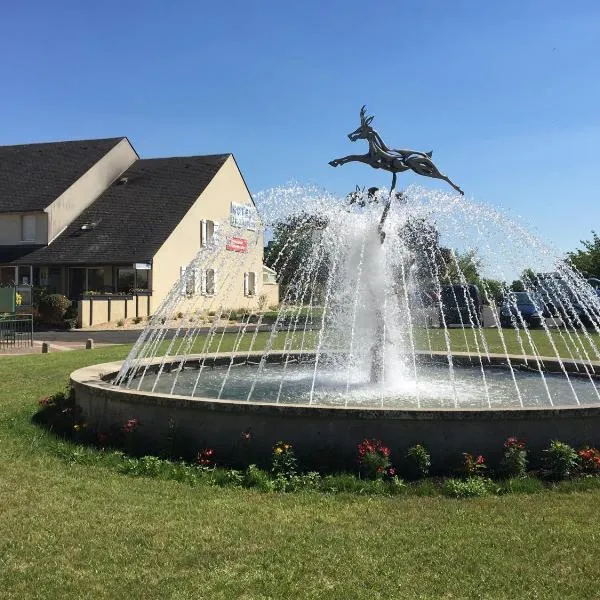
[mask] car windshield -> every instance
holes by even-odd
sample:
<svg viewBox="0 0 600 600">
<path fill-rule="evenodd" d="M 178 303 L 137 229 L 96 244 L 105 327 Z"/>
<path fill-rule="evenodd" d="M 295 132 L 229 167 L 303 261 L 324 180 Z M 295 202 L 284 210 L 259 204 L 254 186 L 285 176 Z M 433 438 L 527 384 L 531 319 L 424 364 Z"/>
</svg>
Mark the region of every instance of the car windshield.
<svg viewBox="0 0 600 600">
<path fill-rule="evenodd" d="M 524 292 L 517 292 L 513 294 L 514 300 L 517 305 L 526 305 L 533 306 L 534 302 L 528 293 Z"/>
<path fill-rule="evenodd" d="M 472 303 L 478 304 L 477 293 L 475 286 L 464 286 L 456 285 L 454 286 L 446 286 L 442 289 L 441 298 L 444 305 L 451 306 L 466 306 Z"/>
</svg>

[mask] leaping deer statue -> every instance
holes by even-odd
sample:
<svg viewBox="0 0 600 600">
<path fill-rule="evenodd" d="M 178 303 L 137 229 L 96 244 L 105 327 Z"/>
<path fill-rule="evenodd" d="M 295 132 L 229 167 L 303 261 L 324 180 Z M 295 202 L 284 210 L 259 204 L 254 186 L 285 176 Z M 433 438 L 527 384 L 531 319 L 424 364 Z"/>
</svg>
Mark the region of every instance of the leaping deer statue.
<svg viewBox="0 0 600 600">
<path fill-rule="evenodd" d="M 400 149 L 390 149 L 384 142 L 379 134 L 370 126 L 374 116 L 366 117 L 366 107 L 362 106 L 360 113 L 361 124 L 357 129 L 348 135 L 349 139 L 354 142 L 360 139 L 367 139 L 369 146 L 369 152 L 364 155 L 351 155 L 330 161 L 329 164 L 334 167 L 351 162 L 362 162 L 376 169 L 383 169 L 392 173 L 392 184 L 390 193 L 395 189 L 397 173 L 411 170 L 420 175 L 444 180 L 463 196 L 464 192 L 445 175 L 440 172 L 431 159 L 432 152 L 423 152 Z"/>
</svg>

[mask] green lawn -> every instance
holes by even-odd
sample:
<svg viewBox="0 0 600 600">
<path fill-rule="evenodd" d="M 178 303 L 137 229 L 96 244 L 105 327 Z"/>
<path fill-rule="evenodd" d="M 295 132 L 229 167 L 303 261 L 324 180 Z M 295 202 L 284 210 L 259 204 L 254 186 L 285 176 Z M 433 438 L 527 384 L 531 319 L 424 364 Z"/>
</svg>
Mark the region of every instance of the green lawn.
<svg viewBox="0 0 600 600">
<path fill-rule="evenodd" d="M 30 422 L 40 396 L 62 389 L 70 371 L 89 364 L 122 359 L 129 347 L 119 346 L 102 349 L 0 359 L 0 598 L 115 598 L 272 599 L 437 598 L 598 598 L 600 566 L 595 508 L 600 499 L 600 490 L 566 493 L 555 490 L 530 495 L 518 494 L 463 500 L 434 497 L 325 495 L 316 493 L 268 494 L 243 489 L 188 485 L 170 481 L 122 476 L 101 461 L 95 467 L 70 463 L 58 454 L 59 442 Z"/>
<path fill-rule="evenodd" d="M 455 352 L 476 351 L 484 352 L 486 344 L 490 353 L 504 353 L 504 347 L 511 354 L 534 354 L 553 358 L 556 354 L 549 337 L 544 330 L 530 330 L 531 342 L 524 331 L 488 329 L 483 329 L 484 341 L 477 332 L 470 329 L 450 329 L 448 333 L 451 350 Z M 573 331 L 568 333 L 551 330 L 552 339 L 559 355 L 565 358 L 571 358 L 571 353 L 586 359 L 583 349 L 592 361 L 600 359 L 593 347 L 600 349 L 600 336 L 596 333 Z M 428 351 L 430 345 L 434 351 L 447 351 L 447 346 L 444 331 L 439 329 L 414 329 L 415 348 Z M 241 352 L 247 350 L 254 336 L 251 332 L 238 340 L 235 334 L 216 334 L 212 339 L 208 351 L 229 351 L 236 345 Z M 298 332 L 291 334 L 285 331 L 277 331 L 271 343 L 274 350 L 280 349 L 286 346 L 292 349 L 299 349 L 303 334 Z M 180 340 L 172 344 L 168 341 L 162 342 L 158 354 L 166 352 L 176 354 L 185 348 L 185 343 Z M 270 336 L 266 331 L 256 334 L 253 349 L 263 349 Z M 304 348 L 310 349 L 315 347 L 318 337 L 318 332 L 310 331 L 305 334 Z M 193 345 L 192 352 L 200 352 L 204 349 L 205 337 L 200 335 Z"/>
</svg>

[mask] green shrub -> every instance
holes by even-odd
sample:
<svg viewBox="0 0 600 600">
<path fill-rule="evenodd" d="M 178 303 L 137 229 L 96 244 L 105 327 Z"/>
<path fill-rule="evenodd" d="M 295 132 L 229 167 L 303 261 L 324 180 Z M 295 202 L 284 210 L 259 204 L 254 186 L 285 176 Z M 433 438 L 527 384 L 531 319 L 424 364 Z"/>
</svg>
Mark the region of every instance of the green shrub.
<svg viewBox="0 0 600 600">
<path fill-rule="evenodd" d="M 279 441 L 274 445 L 272 455 L 272 466 L 271 471 L 274 476 L 288 479 L 297 474 L 298 467 L 297 460 L 292 445 L 281 441 Z"/>
<path fill-rule="evenodd" d="M 250 488 L 256 488 L 262 491 L 273 491 L 273 482 L 268 473 L 259 468 L 255 465 L 251 464 L 246 470 L 244 478 L 244 486 Z"/>
<path fill-rule="evenodd" d="M 391 467 L 390 457 L 391 451 L 381 441 L 374 439 L 365 439 L 358 445 L 357 450 L 358 453 L 357 458 L 360 474 L 369 479 L 382 479 Z M 394 471 L 391 475 L 396 475 Z"/>
<path fill-rule="evenodd" d="M 125 322 L 124 319 L 119 319 L 116 323 L 117 326 L 120 327 L 124 326 Z"/>
<path fill-rule="evenodd" d="M 569 445 L 554 439 L 548 448 L 544 450 L 544 464 L 552 478 L 557 480 L 569 478 L 577 471 L 578 463 L 578 456 L 575 450 Z"/>
<path fill-rule="evenodd" d="M 460 479 L 450 478 L 446 480 L 443 486 L 443 493 L 448 496 L 457 498 L 476 497 L 485 496 L 488 492 L 489 481 L 480 476 L 472 476 L 465 479 Z"/>
<path fill-rule="evenodd" d="M 600 475 L 600 451 L 596 448 L 587 446 L 578 451 L 578 454 L 581 472 L 587 475 Z"/>
<path fill-rule="evenodd" d="M 487 470 L 487 466 L 485 462 L 485 458 L 482 454 L 475 457 L 469 453 L 463 453 L 463 472 L 466 477 L 469 478 L 476 476 L 481 475 Z"/>
<path fill-rule="evenodd" d="M 406 455 L 408 472 L 411 478 L 416 479 L 428 477 L 431 465 L 430 455 L 422 444 L 418 444 L 410 448 L 409 448 Z"/>
<path fill-rule="evenodd" d="M 504 453 L 501 461 L 500 468 L 502 474 L 510 478 L 525 477 L 527 468 L 527 453 L 524 442 L 514 437 L 509 437 L 504 444 Z"/>
<path fill-rule="evenodd" d="M 139 316 L 137 316 L 133 318 L 132 321 L 134 324 L 138 324 L 142 322 L 143 318 Z"/>
<path fill-rule="evenodd" d="M 63 295 L 59 294 L 41 295 L 39 299 L 38 310 L 41 318 L 44 323 L 55 325 L 59 325 L 63 324 L 67 310 L 72 304 L 70 300 Z"/>
</svg>

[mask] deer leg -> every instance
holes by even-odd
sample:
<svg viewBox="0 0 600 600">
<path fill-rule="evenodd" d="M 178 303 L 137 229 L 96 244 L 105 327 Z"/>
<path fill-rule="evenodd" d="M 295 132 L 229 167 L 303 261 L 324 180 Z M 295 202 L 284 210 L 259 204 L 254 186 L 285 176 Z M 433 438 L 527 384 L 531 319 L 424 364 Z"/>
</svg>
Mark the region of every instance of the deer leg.
<svg viewBox="0 0 600 600">
<path fill-rule="evenodd" d="M 345 164 L 349 162 L 361 162 L 369 165 L 375 168 L 379 168 L 379 166 L 374 163 L 372 157 L 368 154 L 364 155 L 351 155 L 333 160 L 328 163 L 332 166 L 335 167 Z"/>
</svg>

